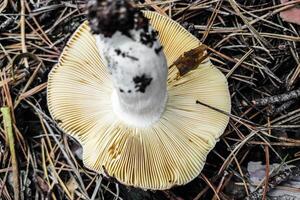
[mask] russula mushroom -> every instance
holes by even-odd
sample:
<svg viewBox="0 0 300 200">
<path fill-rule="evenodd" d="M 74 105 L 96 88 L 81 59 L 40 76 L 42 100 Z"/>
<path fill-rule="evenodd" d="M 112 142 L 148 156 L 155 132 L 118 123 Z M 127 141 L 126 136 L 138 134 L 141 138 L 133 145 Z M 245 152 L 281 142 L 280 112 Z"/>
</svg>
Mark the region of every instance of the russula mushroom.
<svg viewBox="0 0 300 200">
<path fill-rule="evenodd" d="M 53 118 L 64 132 L 71 135 L 79 141 L 83 147 L 83 161 L 86 166 L 101 173 L 106 173 L 124 184 L 145 189 L 164 190 L 176 185 L 183 185 L 194 179 L 201 172 L 208 154 L 215 144 L 227 125 L 229 117 L 210 108 L 196 103 L 197 100 L 226 112 L 230 112 L 230 98 L 226 78 L 207 58 L 195 69 L 182 76 L 178 76 L 178 69 L 173 64 L 182 54 L 200 46 L 200 41 L 178 24 L 169 18 L 154 12 L 148 11 L 141 12 L 126 1 L 108 1 L 103 2 L 92 1 L 95 5 L 89 5 L 89 22 L 84 22 L 73 35 L 66 46 L 57 64 L 50 73 L 48 84 L 48 107 Z"/>
</svg>

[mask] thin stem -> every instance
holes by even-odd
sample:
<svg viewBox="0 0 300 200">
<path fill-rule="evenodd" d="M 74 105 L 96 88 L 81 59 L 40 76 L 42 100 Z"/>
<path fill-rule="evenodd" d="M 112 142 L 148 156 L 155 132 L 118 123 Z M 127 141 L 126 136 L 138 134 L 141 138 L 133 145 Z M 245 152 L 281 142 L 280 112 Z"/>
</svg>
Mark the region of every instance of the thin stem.
<svg viewBox="0 0 300 200">
<path fill-rule="evenodd" d="M 15 149 L 14 135 L 13 132 L 12 119 L 9 107 L 2 107 L 1 110 L 3 117 L 3 121 L 4 125 L 8 140 L 11 155 L 12 163 L 13 174 L 13 178 L 14 188 L 13 186 L 14 194 L 14 198 L 15 200 L 19 200 L 19 177 L 18 166 Z"/>
</svg>

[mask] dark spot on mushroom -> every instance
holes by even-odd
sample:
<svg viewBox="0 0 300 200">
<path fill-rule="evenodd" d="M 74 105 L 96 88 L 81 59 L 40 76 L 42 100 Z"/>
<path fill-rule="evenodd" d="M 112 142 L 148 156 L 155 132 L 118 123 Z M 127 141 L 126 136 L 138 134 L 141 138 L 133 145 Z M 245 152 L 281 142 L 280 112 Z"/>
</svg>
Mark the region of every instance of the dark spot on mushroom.
<svg viewBox="0 0 300 200">
<path fill-rule="evenodd" d="M 118 54 L 116 55 L 120 55 L 122 53 L 120 49 L 115 49 L 115 52 Z"/>
<path fill-rule="evenodd" d="M 134 61 L 138 61 L 139 59 L 137 57 L 131 56 L 127 54 L 126 57 L 127 57 L 133 60 Z"/>
<path fill-rule="evenodd" d="M 136 57 L 129 55 L 129 53 L 127 52 L 123 52 L 119 49 L 115 49 L 115 53 L 116 51 L 117 55 L 121 55 L 124 59 L 126 57 L 132 59 L 133 61 L 137 61 L 140 60 Z"/>
<path fill-rule="evenodd" d="M 108 177 L 109 177 L 109 174 L 105 166 L 103 164 L 102 167 L 104 174 L 105 175 Z"/>
<path fill-rule="evenodd" d="M 160 47 L 156 48 L 155 49 L 156 54 L 159 54 L 163 48 L 161 45 Z"/>
<path fill-rule="evenodd" d="M 153 30 L 149 32 L 144 31 L 146 32 L 141 32 L 140 36 L 141 40 L 140 38 L 142 44 L 146 45 L 152 48 L 154 43 L 157 39 L 158 32 Z"/>
<path fill-rule="evenodd" d="M 136 92 L 146 93 L 145 92 L 146 88 L 149 86 L 152 80 L 152 77 L 147 76 L 146 74 L 142 74 L 141 76 L 137 76 L 133 78 L 133 82 L 135 83 Z"/>
<path fill-rule="evenodd" d="M 119 90 L 122 94 L 124 91 L 124 90 L 120 88 Z"/>
<path fill-rule="evenodd" d="M 133 91 L 129 90 L 128 89 L 128 93 L 131 93 Z"/>
<path fill-rule="evenodd" d="M 61 124 L 62 122 L 63 121 L 59 119 L 55 119 L 55 120 L 57 124 Z"/>
</svg>

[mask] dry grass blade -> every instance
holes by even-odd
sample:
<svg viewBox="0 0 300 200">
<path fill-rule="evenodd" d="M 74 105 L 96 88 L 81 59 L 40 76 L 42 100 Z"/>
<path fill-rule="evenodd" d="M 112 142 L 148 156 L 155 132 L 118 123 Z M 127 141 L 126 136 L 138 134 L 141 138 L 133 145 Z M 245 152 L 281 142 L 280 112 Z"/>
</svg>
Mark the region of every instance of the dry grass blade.
<svg viewBox="0 0 300 200">
<path fill-rule="evenodd" d="M 297 67 L 293 73 L 291 77 L 288 81 L 288 87 L 291 88 L 298 80 L 300 76 L 300 62 Z"/>
<path fill-rule="evenodd" d="M 15 148 L 15 142 L 12 123 L 13 123 L 11 115 L 11 109 L 8 107 L 2 107 L 1 110 L 3 118 L 3 122 L 5 129 L 9 146 L 11 155 L 12 165 L 13 180 L 14 186 L 14 198 L 15 200 L 19 200 L 20 198 L 20 193 L 19 188 L 20 190 L 19 180 L 19 176 L 18 165 Z"/>
<path fill-rule="evenodd" d="M 0 13 L 5 9 L 8 3 L 8 0 L 1 0 L 0 5 Z"/>
<path fill-rule="evenodd" d="M 243 63 L 246 58 L 254 52 L 253 48 L 252 50 L 251 48 L 236 64 L 234 66 L 226 75 L 226 78 L 229 78 L 233 73 L 236 69 L 237 68 Z"/>
<path fill-rule="evenodd" d="M 25 0 L 21 0 L 21 20 L 20 18 L 21 27 L 20 25 L 21 31 L 21 35 L 22 51 L 23 53 L 27 53 L 26 41 L 25 24 Z M 29 65 L 27 59 L 25 59 L 25 64 L 26 68 L 29 68 Z"/>
<path fill-rule="evenodd" d="M 267 40 L 261 36 L 257 30 L 252 26 L 242 13 L 241 13 L 235 0 L 229 0 L 230 3 L 233 9 L 234 9 L 238 16 L 240 16 L 243 21 L 250 30 L 253 35 L 257 38 L 258 42 L 262 44 L 262 46 L 266 46 L 266 47 L 270 48 L 271 46 Z"/>
</svg>

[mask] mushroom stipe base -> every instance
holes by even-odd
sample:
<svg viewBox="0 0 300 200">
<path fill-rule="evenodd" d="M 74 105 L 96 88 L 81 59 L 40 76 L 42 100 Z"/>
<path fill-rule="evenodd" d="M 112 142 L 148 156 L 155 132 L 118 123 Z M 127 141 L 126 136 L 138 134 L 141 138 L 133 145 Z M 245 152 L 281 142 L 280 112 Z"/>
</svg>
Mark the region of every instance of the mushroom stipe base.
<svg viewBox="0 0 300 200">
<path fill-rule="evenodd" d="M 167 102 L 167 94 L 162 98 L 164 99 L 157 99 L 162 101 L 157 105 L 157 111 L 151 113 L 147 115 L 143 114 L 142 116 L 135 115 L 131 113 L 126 112 L 126 110 L 122 109 L 120 104 L 119 102 L 119 98 L 115 89 L 112 93 L 111 97 L 112 107 L 114 114 L 125 124 L 131 127 L 147 128 L 148 127 L 155 123 L 160 119 L 163 114 L 165 110 L 165 106 Z"/>
<path fill-rule="evenodd" d="M 169 67 L 168 72 L 167 86 L 168 98 L 165 109 L 158 121 L 147 127 L 133 127 L 126 124 L 114 114 L 111 98 L 113 87 L 112 81 L 102 58 L 96 45 L 95 37 L 91 34 L 89 25 L 85 21 L 70 39 L 61 56 L 58 64 L 54 67 L 49 76 L 47 97 L 49 110 L 54 120 L 60 121 L 59 126 L 63 131 L 77 139 L 83 147 L 83 161 L 86 166 L 100 173 L 104 173 L 102 165 L 108 174 L 115 177 L 118 181 L 124 184 L 145 189 L 160 190 L 168 189 L 176 185 L 182 185 L 189 182 L 199 175 L 205 163 L 206 157 L 224 131 L 228 123 L 229 117 L 205 106 L 196 104 L 197 100 L 211 106 L 230 113 L 231 102 L 226 79 L 223 74 L 206 59 L 194 70 L 178 78 L 178 70 L 174 67 Z M 198 39 L 192 35 L 177 23 L 165 16 L 152 12 L 147 11 L 143 14 L 148 18 L 153 28 L 158 31 L 160 41 L 169 66 L 184 53 L 201 45 Z"/>
</svg>

